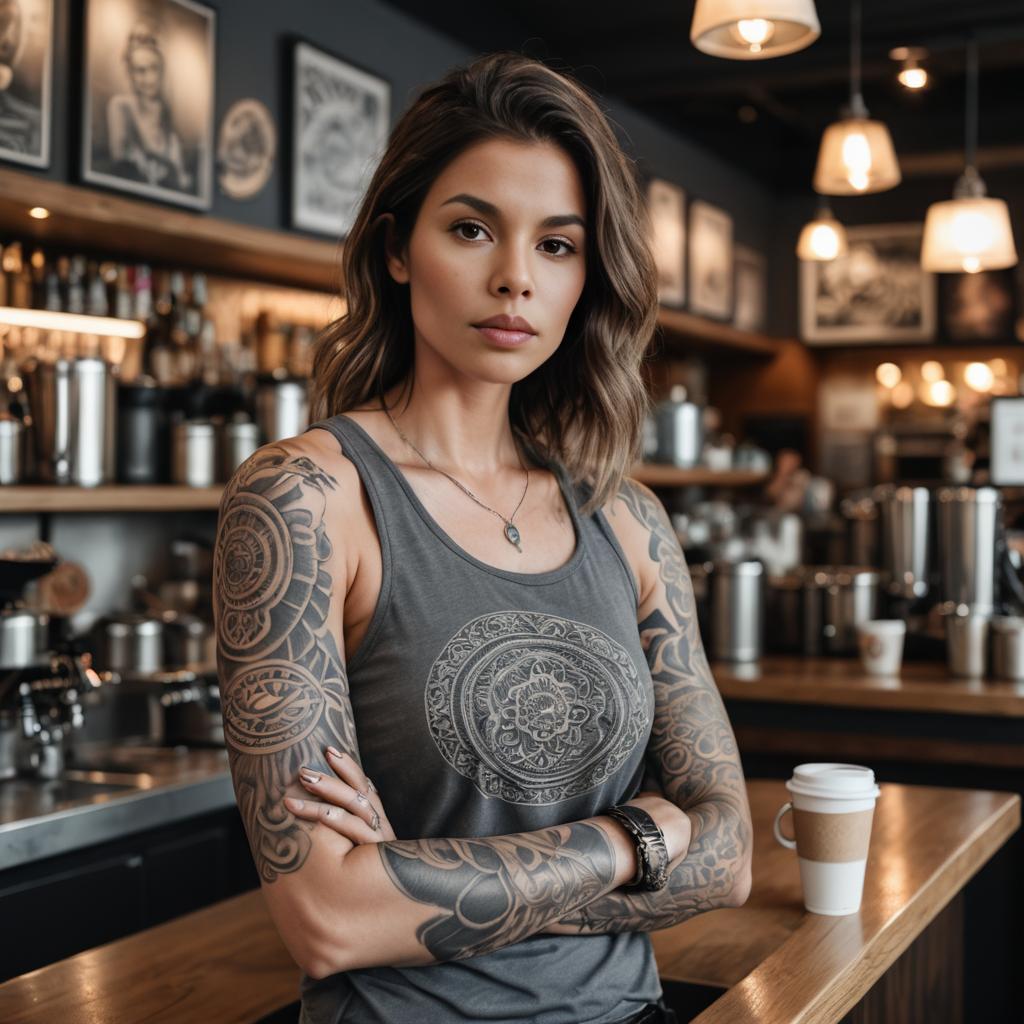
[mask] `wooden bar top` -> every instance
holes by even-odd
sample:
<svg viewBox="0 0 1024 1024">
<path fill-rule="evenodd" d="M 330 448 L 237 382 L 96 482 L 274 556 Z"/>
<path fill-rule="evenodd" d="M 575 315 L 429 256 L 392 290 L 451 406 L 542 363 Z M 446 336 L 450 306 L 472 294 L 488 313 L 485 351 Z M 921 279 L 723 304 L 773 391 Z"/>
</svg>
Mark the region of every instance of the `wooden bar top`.
<svg viewBox="0 0 1024 1024">
<path fill-rule="evenodd" d="M 1018 794 L 882 783 L 874 820 L 862 908 L 857 914 L 834 918 L 804 912 L 796 854 L 774 843 L 771 821 L 788 794 L 782 782 L 757 779 L 747 782 L 755 829 L 752 894 L 743 908 L 715 910 L 652 936 L 662 978 L 730 988 L 695 1020 L 702 1024 L 791 1024 L 840 1018 L 1021 824 Z M 259 891 L 253 891 L 0 984 L 0 1019 L 7 1024 L 92 1024 L 192 1024 L 198 1020 L 248 1024 L 297 999 L 299 972 L 280 941 Z"/>
<path fill-rule="evenodd" d="M 944 662 L 905 662 L 898 677 L 878 677 L 867 674 L 857 658 L 768 655 L 753 663 L 712 662 L 712 672 L 721 693 L 726 699 L 851 707 L 1024 718 L 1024 684 L 986 679 L 960 679 L 950 676 Z"/>
</svg>

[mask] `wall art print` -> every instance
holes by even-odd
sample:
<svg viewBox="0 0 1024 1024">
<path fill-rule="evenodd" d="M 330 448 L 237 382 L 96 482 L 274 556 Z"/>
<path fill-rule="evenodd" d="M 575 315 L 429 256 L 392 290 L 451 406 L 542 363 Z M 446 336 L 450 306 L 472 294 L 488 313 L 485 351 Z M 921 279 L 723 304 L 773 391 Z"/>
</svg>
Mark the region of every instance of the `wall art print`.
<svg viewBox="0 0 1024 1024">
<path fill-rule="evenodd" d="M 86 0 L 82 148 L 82 176 L 85 181 L 191 207 L 209 209 L 211 198 L 213 131 L 215 12 L 193 0 Z"/>
<path fill-rule="evenodd" d="M 0 0 L 0 158 L 35 167 L 49 166 L 53 40 L 53 0 Z"/>
<path fill-rule="evenodd" d="M 662 179 L 654 178 L 648 183 L 647 198 L 651 229 L 651 241 L 658 277 L 658 299 L 661 304 L 673 307 L 683 307 L 686 297 L 685 254 L 686 242 L 685 191 L 677 185 Z"/>
<path fill-rule="evenodd" d="M 733 220 L 727 212 L 707 202 L 696 200 L 690 206 L 688 241 L 689 307 L 692 312 L 721 320 L 730 320 L 733 313 L 734 266 L 733 259 Z"/>
<path fill-rule="evenodd" d="M 344 237 L 349 231 L 366 188 L 384 148 L 390 125 L 390 83 L 301 41 L 294 49 L 291 217 L 293 226 L 334 237 Z"/>
<path fill-rule="evenodd" d="M 828 262 L 800 261 L 800 320 L 802 337 L 809 344 L 927 343 L 934 339 L 936 327 L 936 275 L 921 270 L 920 255 L 923 226 L 919 223 L 856 226 L 847 229 L 848 249 L 846 255 Z"/>
</svg>

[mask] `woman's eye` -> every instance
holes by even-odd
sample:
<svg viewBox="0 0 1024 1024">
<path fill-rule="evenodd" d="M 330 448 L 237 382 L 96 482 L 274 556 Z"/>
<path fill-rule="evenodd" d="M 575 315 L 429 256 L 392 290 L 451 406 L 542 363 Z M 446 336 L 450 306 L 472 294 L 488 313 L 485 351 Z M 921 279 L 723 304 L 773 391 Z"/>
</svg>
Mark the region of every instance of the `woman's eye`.
<svg viewBox="0 0 1024 1024">
<path fill-rule="evenodd" d="M 556 255 L 567 255 L 576 252 L 576 247 L 566 240 L 553 238 L 544 240 L 541 244 L 547 246 L 562 246 L 564 251 L 552 250 L 550 249 L 546 250 L 549 254 Z"/>
<path fill-rule="evenodd" d="M 456 232 L 461 233 L 460 236 L 467 240 L 476 240 L 483 229 L 480 225 L 470 222 L 462 222 L 455 225 L 453 229 Z M 473 232 L 473 234 L 465 234 L 465 232 Z"/>
</svg>

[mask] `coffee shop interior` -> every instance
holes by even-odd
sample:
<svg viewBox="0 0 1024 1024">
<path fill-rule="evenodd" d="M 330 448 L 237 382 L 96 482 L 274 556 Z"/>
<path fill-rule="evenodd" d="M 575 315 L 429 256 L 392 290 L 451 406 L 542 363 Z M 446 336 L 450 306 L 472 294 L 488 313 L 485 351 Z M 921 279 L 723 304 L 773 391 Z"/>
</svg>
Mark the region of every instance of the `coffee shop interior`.
<svg viewBox="0 0 1024 1024">
<path fill-rule="evenodd" d="M 659 283 L 659 318 L 643 365 L 651 408 L 633 474 L 662 500 L 689 564 L 700 630 L 742 759 L 754 824 L 752 893 L 742 906 L 717 908 L 651 935 L 666 1000 L 683 1022 L 1011 1022 L 1024 1020 L 1024 880 L 1019 795 L 1024 789 L 1024 270 L 1017 256 L 1024 239 L 1024 6 L 1017 0 L 730 0 L 468 4 L 452 0 L 291 0 L 0 0 L 0 922 L 0 1021 L 296 1021 L 298 972 L 267 915 L 228 772 L 213 635 L 211 570 L 220 496 L 236 467 L 261 445 L 302 433 L 309 422 L 309 380 L 317 331 L 345 310 L 339 255 L 374 156 L 417 89 L 482 53 L 512 49 L 573 75 L 598 97 L 645 190 Z M 811 860 L 787 843 L 801 809 L 796 765 L 859 764 L 879 787 L 854 909 L 810 911 Z M 158 57 L 160 128 L 134 120 L 145 56 Z"/>
</svg>

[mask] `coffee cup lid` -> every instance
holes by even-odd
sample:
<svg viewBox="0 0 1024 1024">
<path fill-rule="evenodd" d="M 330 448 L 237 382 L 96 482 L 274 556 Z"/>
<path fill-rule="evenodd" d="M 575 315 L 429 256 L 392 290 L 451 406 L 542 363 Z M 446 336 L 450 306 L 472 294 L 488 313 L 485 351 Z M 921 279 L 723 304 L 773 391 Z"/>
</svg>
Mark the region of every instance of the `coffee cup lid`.
<svg viewBox="0 0 1024 1024">
<path fill-rule="evenodd" d="M 880 790 L 875 783 L 873 770 L 864 766 L 839 763 L 810 763 L 797 766 L 794 770 L 792 778 L 786 782 L 786 787 L 792 792 L 800 792 L 807 795 L 818 795 L 841 799 L 860 799 L 870 796 L 878 797 Z"/>
</svg>

